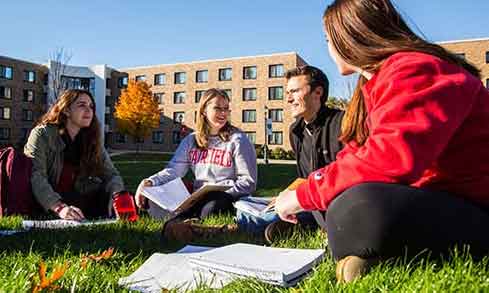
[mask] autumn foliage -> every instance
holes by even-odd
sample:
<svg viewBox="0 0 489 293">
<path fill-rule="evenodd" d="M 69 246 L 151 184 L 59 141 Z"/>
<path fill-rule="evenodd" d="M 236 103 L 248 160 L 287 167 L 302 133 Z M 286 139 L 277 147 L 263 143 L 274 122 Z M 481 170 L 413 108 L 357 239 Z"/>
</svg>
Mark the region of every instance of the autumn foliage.
<svg viewBox="0 0 489 293">
<path fill-rule="evenodd" d="M 159 125 L 160 113 L 158 107 L 158 103 L 154 98 L 150 87 L 146 82 L 130 80 L 127 88 L 123 90 L 115 107 L 115 117 L 117 120 L 117 128 L 121 133 L 130 135 L 136 139 L 141 139 L 147 137 L 151 134 L 152 129 L 157 128 Z"/>
</svg>

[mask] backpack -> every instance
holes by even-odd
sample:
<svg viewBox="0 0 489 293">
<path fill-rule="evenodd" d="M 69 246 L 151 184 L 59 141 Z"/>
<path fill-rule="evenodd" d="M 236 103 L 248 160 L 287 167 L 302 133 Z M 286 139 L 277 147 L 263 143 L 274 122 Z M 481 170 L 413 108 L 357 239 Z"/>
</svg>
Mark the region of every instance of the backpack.
<svg viewBox="0 0 489 293">
<path fill-rule="evenodd" d="M 0 149 L 0 217 L 14 215 L 24 215 L 31 216 L 36 215 L 42 212 L 42 209 L 38 202 L 34 199 L 31 186 L 32 164 L 32 159 L 24 155 L 23 152 L 16 150 L 12 147 L 8 147 Z"/>
</svg>

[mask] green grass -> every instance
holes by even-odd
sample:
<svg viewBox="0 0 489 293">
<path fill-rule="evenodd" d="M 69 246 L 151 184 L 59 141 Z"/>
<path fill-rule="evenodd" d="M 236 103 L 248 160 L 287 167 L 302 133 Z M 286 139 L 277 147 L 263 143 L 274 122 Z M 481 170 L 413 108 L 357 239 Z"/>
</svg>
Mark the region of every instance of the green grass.
<svg viewBox="0 0 489 293">
<path fill-rule="evenodd" d="M 160 236 L 161 222 L 143 216 L 137 223 L 119 222 L 111 225 L 52 231 L 33 231 L 0 238 L 0 292 L 25 292 L 30 290 L 33 278 L 37 278 L 38 265 L 41 260 L 47 264 L 49 275 L 53 268 L 67 262 L 68 269 L 64 276 L 57 282 L 62 291 L 93 292 L 113 292 L 128 291 L 117 286 L 117 280 L 132 273 L 154 252 L 173 252 L 180 246 L 176 243 L 164 246 L 160 245 Z M 481 261 L 471 260 L 470 255 L 454 251 L 454 256 L 444 261 L 434 261 L 429 259 L 428 255 L 421 255 L 413 260 L 396 259 L 382 264 L 374 268 L 372 272 L 362 279 L 350 285 L 337 285 L 335 277 L 335 265 L 328 256 L 309 277 L 291 289 L 275 287 L 252 280 L 234 282 L 221 290 L 225 292 L 489 292 L 489 261 L 487 257 Z M 129 155 L 114 157 L 115 164 L 121 172 L 129 189 L 133 192 L 141 179 L 161 169 L 166 158 L 148 156 L 135 159 Z M 294 179 L 295 165 L 259 165 L 259 176 L 260 180 L 257 194 L 265 196 L 273 196 Z M 279 240 L 272 245 L 279 247 L 314 248 L 324 247 L 325 237 L 320 231 L 308 232 L 296 230 L 291 238 Z M 85 270 L 81 266 L 81 257 L 88 254 L 96 254 L 110 247 L 114 247 L 115 253 L 111 259 L 98 263 L 89 263 Z M 200 244 L 221 245 L 235 242 L 262 243 L 262 239 L 256 238 L 246 235 L 232 237 L 225 235 Z M 21 224 L 21 218 L 17 217 L 0 219 L 0 229 L 18 229 Z M 204 220 L 206 224 L 230 223 L 233 215 L 223 215 Z M 213 291 L 205 288 L 196 291 L 201 292 Z"/>
</svg>

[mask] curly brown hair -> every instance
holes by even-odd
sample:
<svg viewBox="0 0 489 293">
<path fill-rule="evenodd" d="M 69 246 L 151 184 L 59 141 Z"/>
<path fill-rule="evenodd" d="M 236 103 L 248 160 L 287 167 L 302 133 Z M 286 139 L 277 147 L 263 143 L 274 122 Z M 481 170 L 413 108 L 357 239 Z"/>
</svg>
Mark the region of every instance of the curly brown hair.
<svg viewBox="0 0 489 293">
<path fill-rule="evenodd" d="M 66 130 L 66 125 L 67 117 L 65 112 L 72 104 L 76 102 L 79 97 L 86 94 L 91 100 L 93 105 L 93 117 L 89 126 L 81 129 L 78 134 L 81 143 L 80 166 L 80 174 L 84 176 L 95 176 L 99 175 L 103 172 L 102 151 L 101 131 L 99 123 L 95 113 L 95 101 L 92 95 L 89 91 L 77 89 L 70 89 L 63 92 L 61 96 L 57 100 L 55 104 L 51 106 L 47 113 L 40 118 L 37 125 L 55 125 L 58 127 L 60 136 L 64 134 Z"/>
</svg>

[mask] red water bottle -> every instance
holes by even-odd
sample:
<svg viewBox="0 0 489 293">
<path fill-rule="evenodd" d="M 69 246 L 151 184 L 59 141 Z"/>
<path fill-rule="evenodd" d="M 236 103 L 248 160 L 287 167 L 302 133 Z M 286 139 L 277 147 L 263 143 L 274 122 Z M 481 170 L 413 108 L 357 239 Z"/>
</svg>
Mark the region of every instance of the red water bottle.
<svg viewBox="0 0 489 293">
<path fill-rule="evenodd" d="M 129 221 L 130 222 L 134 222 L 138 220 L 138 216 L 133 196 L 129 192 L 125 191 L 121 191 L 113 195 L 113 207 L 116 214 L 117 218 Z"/>
</svg>

